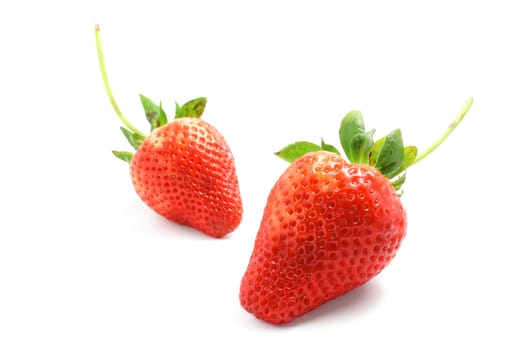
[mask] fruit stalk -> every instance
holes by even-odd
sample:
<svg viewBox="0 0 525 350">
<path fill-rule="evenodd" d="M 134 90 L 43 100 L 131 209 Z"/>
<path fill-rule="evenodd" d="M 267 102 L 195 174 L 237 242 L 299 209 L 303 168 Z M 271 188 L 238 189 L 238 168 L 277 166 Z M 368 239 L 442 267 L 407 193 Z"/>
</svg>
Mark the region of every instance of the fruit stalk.
<svg viewBox="0 0 525 350">
<path fill-rule="evenodd" d="M 98 23 L 95 28 L 96 34 L 96 41 L 99 63 L 100 68 L 106 92 L 109 99 L 116 113 L 120 119 L 127 128 L 140 136 L 145 137 L 143 133 L 134 126 L 125 118 L 117 104 L 112 92 L 107 75 L 101 41 L 100 29 Z"/>
<path fill-rule="evenodd" d="M 439 138 L 434 141 L 429 147 L 419 154 L 415 159 L 410 165 L 410 167 L 414 165 L 425 158 L 441 145 L 456 128 L 460 123 L 463 119 L 469 110 L 473 102 L 473 98 L 469 97 L 460 111 L 455 118 L 449 125 Z"/>
</svg>

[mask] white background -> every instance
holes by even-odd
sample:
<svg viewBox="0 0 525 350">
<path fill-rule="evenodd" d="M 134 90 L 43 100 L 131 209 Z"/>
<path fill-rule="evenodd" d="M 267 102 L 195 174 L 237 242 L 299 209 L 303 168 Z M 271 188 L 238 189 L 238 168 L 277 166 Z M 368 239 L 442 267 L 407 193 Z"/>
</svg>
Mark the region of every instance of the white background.
<svg viewBox="0 0 525 350">
<path fill-rule="evenodd" d="M 180 349 L 240 346 L 257 349 L 338 347 L 360 349 L 377 348 L 524 348 L 525 303 L 523 217 L 522 128 L 525 111 L 525 14 L 519 1 L 233 1 L 4 1 L 0 6 L 0 307 L 0 349 Z M 395 260 L 370 283 L 281 328 L 262 323 L 239 307 L 238 292 L 269 190 L 287 165 L 272 154 L 281 147 L 296 140 L 338 142 L 337 129 L 341 118 L 351 110 L 361 110 L 369 128 L 377 128 L 377 136 L 401 127 L 406 143 L 424 148 L 443 131 L 470 95 L 476 102 L 462 124 L 434 154 L 410 170 L 402 199 L 408 212 L 409 232 Z M 110 81 L 124 115 L 145 132 L 146 128 L 138 93 L 163 101 L 169 115 L 173 113 L 175 100 L 180 103 L 201 95 L 209 98 L 204 117 L 226 136 L 236 160 L 245 213 L 240 228 L 221 241 L 161 219 L 142 204 L 132 189 L 126 164 L 113 157 L 111 149 L 130 149 L 117 128 L 121 125 L 105 94 L 97 62 L 94 27 L 100 25 Z"/>
</svg>

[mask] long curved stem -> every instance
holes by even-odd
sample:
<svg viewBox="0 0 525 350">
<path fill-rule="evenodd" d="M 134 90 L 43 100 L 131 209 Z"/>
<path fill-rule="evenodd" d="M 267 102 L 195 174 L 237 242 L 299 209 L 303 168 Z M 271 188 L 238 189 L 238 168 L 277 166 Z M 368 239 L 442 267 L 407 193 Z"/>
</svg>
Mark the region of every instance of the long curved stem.
<svg viewBox="0 0 525 350">
<path fill-rule="evenodd" d="M 420 161 L 425 158 L 441 145 L 455 129 L 460 123 L 463 119 L 469 110 L 473 102 L 473 98 L 469 97 L 465 103 L 461 110 L 455 118 L 448 127 L 437 140 L 436 140 L 425 150 L 419 154 L 416 158 L 411 164 L 410 166 L 414 165 Z"/>
<path fill-rule="evenodd" d="M 124 117 L 117 104 L 110 87 L 105 65 L 104 57 L 102 49 L 100 30 L 98 23 L 95 28 L 96 34 L 96 41 L 100 68 L 106 92 L 113 107 L 116 113 L 125 126 L 133 132 L 141 136 L 146 137 L 143 133 L 135 127 Z"/>
</svg>

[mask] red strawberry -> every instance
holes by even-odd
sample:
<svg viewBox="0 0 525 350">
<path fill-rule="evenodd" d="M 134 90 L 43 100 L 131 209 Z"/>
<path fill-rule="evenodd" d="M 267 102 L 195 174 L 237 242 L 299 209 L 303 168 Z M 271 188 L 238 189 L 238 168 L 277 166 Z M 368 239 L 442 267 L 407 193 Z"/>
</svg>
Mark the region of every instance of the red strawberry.
<svg viewBox="0 0 525 350">
<path fill-rule="evenodd" d="M 125 119 L 114 101 L 107 78 L 101 47 L 99 29 L 97 25 L 96 30 L 97 45 L 102 74 L 108 95 L 118 115 L 126 127 L 121 127 L 121 131 L 132 146 L 136 149 L 136 153 L 113 151 L 117 157 L 130 163 L 130 173 L 135 190 L 141 199 L 153 210 L 164 217 L 177 223 L 193 227 L 212 237 L 223 237 L 237 228 L 242 218 L 242 204 L 233 156 L 224 137 L 215 127 L 200 119 L 205 107 L 206 99 L 201 97 L 190 101 L 180 107 L 177 103 L 174 120 L 169 122 L 161 104 L 157 105 L 144 96 L 140 96 L 147 118 L 151 126 L 151 134 L 147 136 L 138 130 Z"/>
<path fill-rule="evenodd" d="M 418 157 L 415 146 L 404 147 L 400 131 L 396 130 L 375 142 L 372 138 L 374 131 L 366 132 L 360 112 L 351 112 L 341 121 L 340 138 L 344 150 L 350 162 L 340 156 L 336 148 L 321 141 L 321 146 L 308 142 L 297 142 L 286 147 L 276 154 L 292 163 L 277 181 L 269 195 L 251 257 L 240 286 L 240 302 L 245 309 L 259 318 L 273 324 L 285 324 L 327 302 L 364 284 L 383 270 L 395 256 L 406 233 L 407 224 L 405 210 L 399 198 L 401 186 L 404 182 L 406 169 L 428 155 L 444 140 L 463 118 L 473 102 L 470 98 L 462 111 L 440 139 Z"/>
</svg>

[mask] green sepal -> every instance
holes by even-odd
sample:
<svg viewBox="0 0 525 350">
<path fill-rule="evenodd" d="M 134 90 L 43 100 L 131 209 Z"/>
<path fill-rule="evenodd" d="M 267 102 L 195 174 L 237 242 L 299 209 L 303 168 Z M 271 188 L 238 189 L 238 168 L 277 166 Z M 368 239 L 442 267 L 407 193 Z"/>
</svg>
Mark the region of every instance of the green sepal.
<svg viewBox="0 0 525 350">
<path fill-rule="evenodd" d="M 112 151 L 113 154 L 119 159 L 124 161 L 128 163 L 130 163 L 131 160 L 133 156 L 133 153 L 125 151 Z"/>
<path fill-rule="evenodd" d="M 413 146 L 405 146 L 403 152 L 403 162 L 401 166 L 397 169 L 398 170 L 394 172 L 388 177 L 391 179 L 397 176 L 404 171 L 413 163 L 417 156 L 417 147 Z"/>
<path fill-rule="evenodd" d="M 404 149 L 404 157 L 402 166 L 402 170 L 404 170 L 408 168 L 413 163 L 417 156 L 418 152 L 418 150 L 416 146 L 411 145 L 409 146 L 405 146 Z"/>
<path fill-rule="evenodd" d="M 350 154 L 349 159 L 352 163 L 359 164 L 368 164 L 369 160 L 369 155 L 374 145 L 373 136 L 374 130 L 368 132 L 360 132 L 356 134 L 351 138 L 349 146 L 349 152 Z"/>
<path fill-rule="evenodd" d="M 379 156 L 379 151 L 382 147 L 385 141 L 386 137 L 387 136 L 385 136 L 375 141 L 375 142 L 371 151 L 369 155 L 369 165 L 375 167 L 377 162 L 378 154 Z"/>
<path fill-rule="evenodd" d="M 391 181 L 392 186 L 394 187 L 396 191 L 399 191 L 404 183 L 405 183 L 406 177 L 406 171 L 404 171 L 396 177 L 393 181 Z"/>
<path fill-rule="evenodd" d="M 323 141 L 325 140 L 321 138 L 321 150 L 322 150 L 334 153 L 338 155 L 340 155 L 340 153 L 338 149 L 334 146 L 330 144 L 327 144 Z"/>
<path fill-rule="evenodd" d="M 188 117 L 200 118 L 204 111 L 207 102 L 207 98 L 203 97 L 199 97 L 191 100 L 180 106 L 176 102 L 176 108 L 175 119 L 179 118 Z"/>
<path fill-rule="evenodd" d="M 370 154 L 369 164 L 375 167 L 384 175 L 388 178 L 391 178 L 399 173 L 399 169 L 403 165 L 404 155 L 404 149 L 401 131 L 397 129 L 375 142 Z"/>
<path fill-rule="evenodd" d="M 351 150 L 350 152 L 351 145 L 350 147 L 351 140 L 356 134 L 365 132 L 364 122 L 362 115 L 360 111 L 351 111 L 342 119 L 339 130 L 339 136 L 342 148 L 348 159 L 352 162 Z"/>
<path fill-rule="evenodd" d="M 144 140 L 145 139 L 143 135 L 138 135 L 140 134 L 135 133 L 124 127 L 120 127 L 120 129 L 132 147 L 136 150 L 141 145 Z"/>
<path fill-rule="evenodd" d="M 156 105 L 152 100 L 148 98 L 143 95 L 140 95 L 141 102 L 143 106 L 146 117 L 148 121 L 151 126 L 151 130 L 153 130 L 166 124 L 167 124 L 167 118 L 166 114 L 162 108 L 162 104 Z"/>
<path fill-rule="evenodd" d="M 162 102 L 159 102 L 159 116 L 158 121 L 160 125 L 161 126 L 166 125 L 168 122 L 167 116 L 165 112 L 162 107 Z"/>
<path fill-rule="evenodd" d="M 274 154 L 284 160 L 291 163 L 300 157 L 308 153 L 321 150 L 321 147 L 318 145 L 310 142 L 304 141 L 299 141 L 284 147 L 279 151 Z"/>
</svg>

